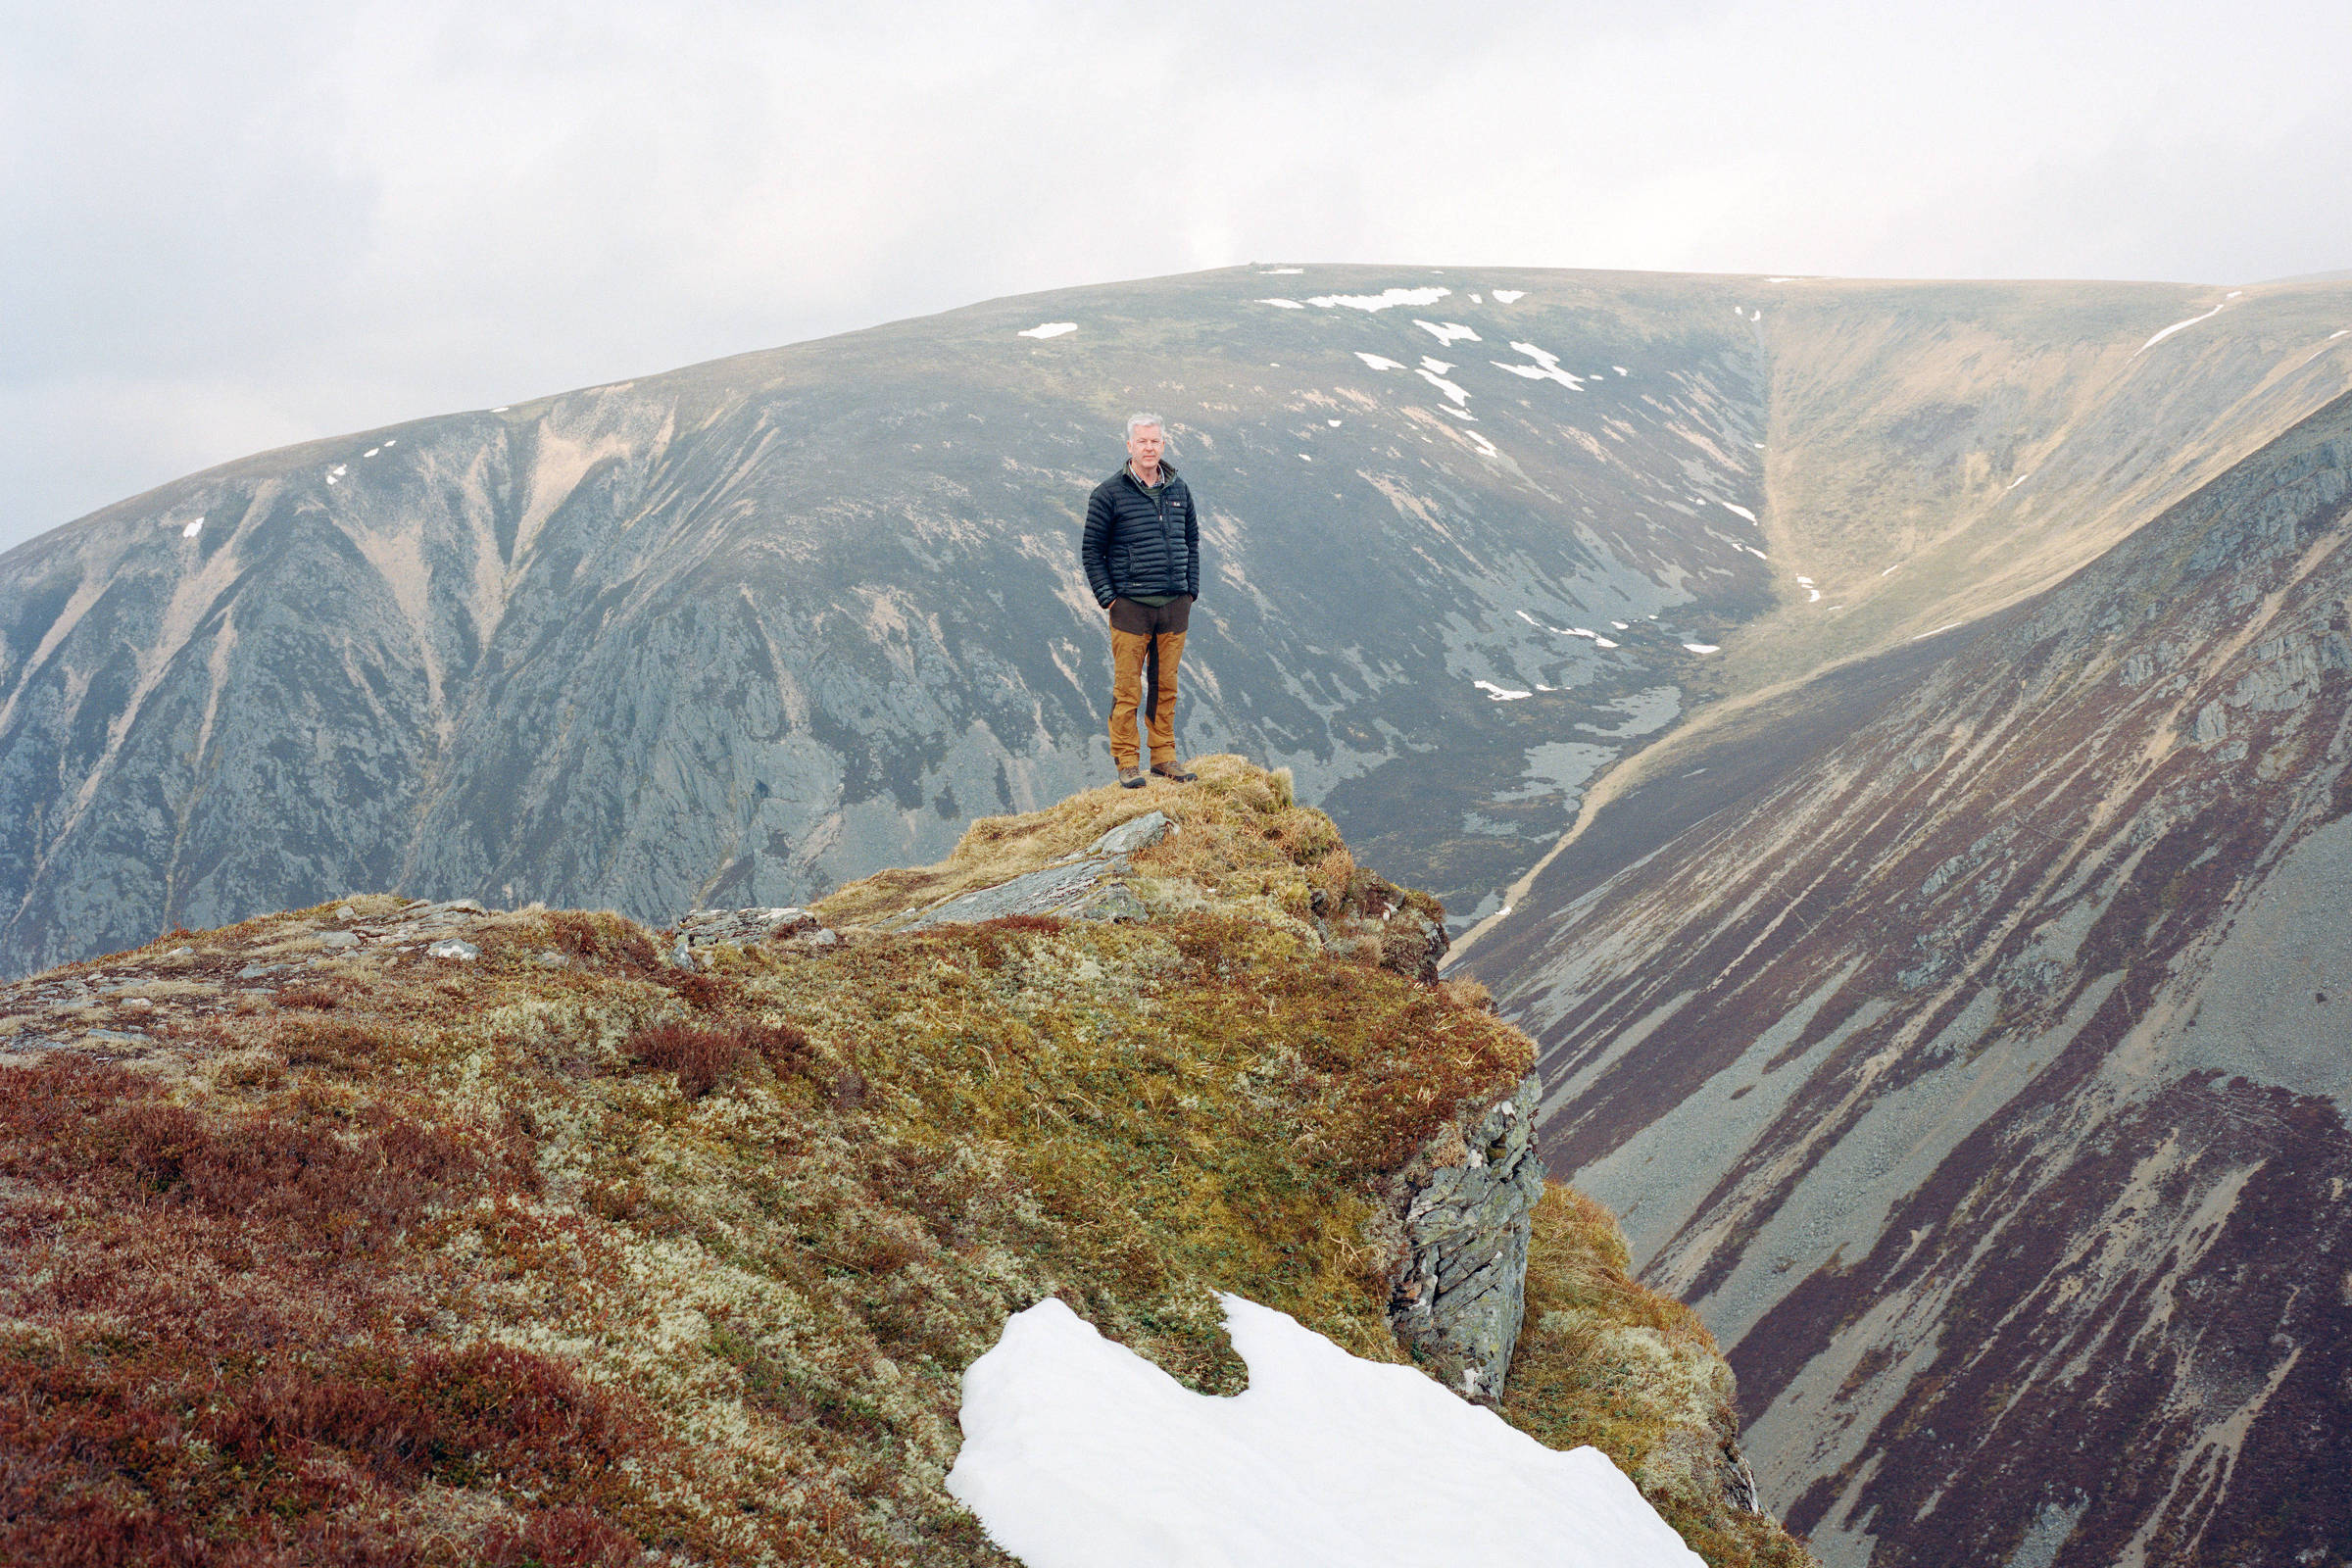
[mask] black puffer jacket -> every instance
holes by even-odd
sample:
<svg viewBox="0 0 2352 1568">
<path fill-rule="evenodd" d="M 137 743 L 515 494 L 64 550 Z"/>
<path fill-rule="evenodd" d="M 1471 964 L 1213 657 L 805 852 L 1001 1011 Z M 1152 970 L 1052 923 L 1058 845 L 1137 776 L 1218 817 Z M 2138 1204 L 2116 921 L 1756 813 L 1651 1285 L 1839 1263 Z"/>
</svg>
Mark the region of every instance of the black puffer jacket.
<svg viewBox="0 0 2352 1568">
<path fill-rule="evenodd" d="M 1092 492 L 1083 530 L 1082 557 L 1089 583 L 1099 603 L 1106 608 L 1115 598 L 1138 595 L 1187 595 L 1198 599 L 1200 575 L 1199 526 L 1194 502 L 1185 481 L 1163 461 L 1161 470 L 1164 480 L 1156 506 L 1126 466 Z"/>
</svg>

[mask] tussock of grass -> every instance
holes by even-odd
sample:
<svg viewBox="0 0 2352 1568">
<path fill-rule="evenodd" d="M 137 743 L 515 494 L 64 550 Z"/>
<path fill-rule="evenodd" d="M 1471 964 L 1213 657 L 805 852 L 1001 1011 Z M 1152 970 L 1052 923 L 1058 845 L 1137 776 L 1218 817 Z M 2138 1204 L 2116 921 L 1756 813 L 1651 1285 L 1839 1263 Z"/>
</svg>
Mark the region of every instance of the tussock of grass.
<svg viewBox="0 0 2352 1568">
<path fill-rule="evenodd" d="M 1108 829 L 1156 809 L 1167 814 L 1178 831 L 1135 856 L 1136 868 L 1148 876 L 1188 883 L 1212 899 L 1264 899 L 1297 917 L 1318 912 L 1316 899 L 1335 910 L 1376 879 L 1359 870 L 1333 821 L 1319 810 L 1295 805 L 1287 768 L 1268 772 L 1234 755 L 1218 755 L 1196 760 L 1197 784 L 1133 791 L 1111 785 L 1080 793 L 1042 812 L 975 820 L 947 859 L 928 867 L 888 870 L 847 885 L 813 906 L 820 916 L 837 927 L 874 924 L 1028 872 L 1084 850 Z M 1441 914 L 1433 899 L 1382 884 L 1392 901 L 1407 902 L 1434 919 Z"/>
</svg>

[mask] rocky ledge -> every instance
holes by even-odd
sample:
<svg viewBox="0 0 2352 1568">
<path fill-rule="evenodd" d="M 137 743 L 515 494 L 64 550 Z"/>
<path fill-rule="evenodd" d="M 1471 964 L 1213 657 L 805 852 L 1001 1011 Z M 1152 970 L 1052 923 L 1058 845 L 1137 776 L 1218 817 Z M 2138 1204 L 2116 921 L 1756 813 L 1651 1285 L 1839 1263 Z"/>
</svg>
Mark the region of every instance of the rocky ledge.
<svg viewBox="0 0 2352 1568">
<path fill-rule="evenodd" d="M 1390 1183 L 1392 1206 L 1380 1228 L 1394 1249 L 1390 1313 L 1397 1334 L 1439 1369 L 1446 1382 L 1468 1396 L 1494 1399 L 1502 1394 L 1522 1325 L 1533 1213 L 1544 1188 L 1544 1172 L 1533 1145 L 1540 1082 L 1530 1074 L 1511 1093 L 1447 1123 Z"/>
</svg>

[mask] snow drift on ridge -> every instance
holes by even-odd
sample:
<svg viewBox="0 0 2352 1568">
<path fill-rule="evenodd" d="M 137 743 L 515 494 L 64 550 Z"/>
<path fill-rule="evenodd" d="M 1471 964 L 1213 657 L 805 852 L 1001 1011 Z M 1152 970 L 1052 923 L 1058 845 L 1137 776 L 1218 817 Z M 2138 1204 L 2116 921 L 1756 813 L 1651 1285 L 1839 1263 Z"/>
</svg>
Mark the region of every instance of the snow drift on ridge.
<svg viewBox="0 0 2352 1568">
<path fill-rule="evenodd" d="M 960 1418 L 965 1440 L 947 1486 L 1027 1568 L 1267 1568 L 1453 1557 L 1469 1543 L 1491 1568 L 1697 1568 L 1699 1561 L 1598 1449 L 1552 1450 L 1409 1367 L 1360 1360 L 1285 1314 L 1225 1294 L 1226 1328 L 1250 1371 L 1250 1389 L 1233 1398 L 1197 1395 L 1051 1298 L 1008 1319 L 999 1343 L 965 1371 Z"/>
</svg>

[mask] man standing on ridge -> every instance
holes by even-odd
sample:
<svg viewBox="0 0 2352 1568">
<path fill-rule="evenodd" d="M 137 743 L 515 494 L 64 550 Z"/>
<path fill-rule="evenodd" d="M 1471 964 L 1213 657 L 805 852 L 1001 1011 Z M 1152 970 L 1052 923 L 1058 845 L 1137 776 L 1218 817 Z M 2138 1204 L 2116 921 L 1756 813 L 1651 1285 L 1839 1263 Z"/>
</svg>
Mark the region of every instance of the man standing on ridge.
<svg viewBox="0 0 2352 1568">
<path fill-rule="evenodd" d="M 1140 705 L 1152 756 L 1151 773 L 1174 782 L 1192 782 L 1196 776 L 1176 760 L 1173 719 L 1177 691 L 1177 670 L 1200 579 L 1199 524 L 1187 484 L 1164 460 L 1165 438 L 1159 416 L 1140 412 L 1127 419 L 1128 463 L 1092 492 L 1084 525 L 1081 554 L 1091 589 L 1108 615 L 1115 667 L 1108 738 L 1122 787 L 1143 786 L 1137 724 Z"/>
</svg>

